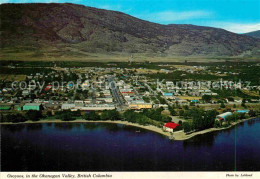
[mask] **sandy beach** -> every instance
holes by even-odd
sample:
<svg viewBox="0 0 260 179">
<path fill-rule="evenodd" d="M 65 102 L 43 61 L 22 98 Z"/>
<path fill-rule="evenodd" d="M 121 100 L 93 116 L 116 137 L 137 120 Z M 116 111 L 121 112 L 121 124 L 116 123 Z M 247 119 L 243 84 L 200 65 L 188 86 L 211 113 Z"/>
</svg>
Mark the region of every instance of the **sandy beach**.
<svg viewBox="0 0 260 179">
<path fill-rule="evenodd" d="M 195 132 L 188 134 L 186 134 L 183 130 L 174 132 L 172 133 L 164 131 L 162 129 L 155 126 L 151 125 L 144 126 L 136 123 L 132 123 L 127 121 L 115 120 L 117 121 L 108 120 L 104 121 L 100 120 L 96 121 L 87 121 L 82 119 L 78 119 L 73 121 L 63 121 L 59 119 L 47 120 L 32 121 L 28 121 L 21 123 L 10 123 L 8 122 L 4 123 L 0 123 L 2 125 L 13 124 L 24 124 L 43 123 L 105 123 L 120 124 L 132 126 L 148 130 L 165 136 L 170 137 L 175 140 L 181 141 L 182 140 L 186 140 L 198 135 L 208 133 L 210 132 L 224 130 L 232 127 L 239 123 L 252 119 L 257 118 L 255 117 L 251 118 L 250 118 L 237 121 L 238 122 L 233 122 L 230 126 L 221 128 L 211 128 L 200 131 Z"/>
</svg>

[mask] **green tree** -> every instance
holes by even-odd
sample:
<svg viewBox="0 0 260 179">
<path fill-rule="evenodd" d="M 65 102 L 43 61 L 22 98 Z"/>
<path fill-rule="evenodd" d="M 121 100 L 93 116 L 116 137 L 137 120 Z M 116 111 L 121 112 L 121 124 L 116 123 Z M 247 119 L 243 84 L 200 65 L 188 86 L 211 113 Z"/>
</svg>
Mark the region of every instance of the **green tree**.
<svg viewBox="0 0 260 179">
<path fill-rule="evenodd" d="M 146 125 L 148 122 L 148 118 L 146 116 L 142 115 L 138 116 L 138 118 L 136 120 L 136 122 L 142 125 Z"/>
<path fill-rule="evenodd" d="M 216 120 L 214 124 L 215 129 L 216 128 L 219 128 L 221 125 L 220 121 Z"/>
<path fill-rule="evenodd" d="M 204 102 L 209 103 L 211 101 L 212 97 L 213 96 L 208 95 L 204 95 L 203 94 L 202 99 Z"/>
<path fill-rule="evenodd" d="M 1 118 L 1 122 L 11 122 L 15 123 L 24 122 L 27 120 L 22 114 L 9 114 L 5 116 L 1 115 L 2 116 Z"/>
<path fill-rule="evenodd" d="M 250 117 L 255 117 L 256 116 L 256 112 L 252 110 L 250 110 L 248 114 Z"/>
<path fill-rule="evenodd" d="M 91 111 L 91 112 L 84 114 L 83 118 L 86 120 L 91 120 L 95 121 L 100 120 L 100 116 L 94 111 Z"/>
<path fill-rule="evenodd" d="M 64 121 L 69 121 L 74 120 L 72 113 L 69 111 L 67 112 L 65 112 L 60 115 L 61 120 Z"/>
<path fill-rule="evenodd" d="M 184 108 L 185 110 L 189 110 L 189 106 L 187 105 L 185 105 Z"/>
<path fill-rule="evenodd" d="M 120 120 L 120 115 L 118 111 L 114 110 L 105 110 L 107 111 L 103 111 L 101 114 L 101 118 L 100 116 L 101 120 Z"/>
<path fill-rule="evenodd" d="M 203 129 L 205 129 L 213 127 L 216 120 L 217 111 L 215 110 L 210 110 L 205 112 L 203 120 L 204 122 L 203 126 L 200 127 Z"/>
<path fill-rule="evenodd" d="M 182 126 L 183 128 L 185 133 L 192 131 L 192 127 L 190 122 L 184 122 Z"/>
<path fill-rule="evenodd" d="M 179 112 L 179 116 L 182 117 L 184 116 L 184 110 L 180 110 Z"/>
<path fill-rule="evenodd" d="M 241 105 L 242 107 L 246 108 L 246 99 L 243 99 Z"/>
<path fill-rule="evenodd" d="M 170 113 L 172 116 L 176 116 L 177 114 L 177 113 L 173 106 L 171 107 L 172 106 L 168 106 L 168 108 L 170 112 Z"/>
<path fill-rule="evenodd" d="M 136 116 L 137 116 L 135 112 L 132 110 L 128 110 L 124 112 L 123 117 L 123 118 L 127 121 L 135 123 L 136 121 Z"/>
<path fill-rule="evenodd" d="M 30 110 L 26 112 L 25 117 L 29 120 L 33 121 L 37 121 L 40 120 L 40 117 L 41 119 L 42 115 L 41 111 L 31 110 Z"/>
<path fill-rule="evenodd" d="M 225 106 L 223 102 L 222 101 L 220 107 L 223 108 L 225 108 Z"/>
<path fill-rule="evenodd" d="M 52 112 L 51 111 L 47 111 L 46 115 L 49 117 L 52 116 Z"/>
</svg>

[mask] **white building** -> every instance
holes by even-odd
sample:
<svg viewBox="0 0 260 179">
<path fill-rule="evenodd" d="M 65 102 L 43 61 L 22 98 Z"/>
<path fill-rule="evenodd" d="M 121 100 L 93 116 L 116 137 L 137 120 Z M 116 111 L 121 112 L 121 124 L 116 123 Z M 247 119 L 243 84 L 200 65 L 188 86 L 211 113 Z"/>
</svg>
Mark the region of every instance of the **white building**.
<svg viewBox="0 0 260 179">
<path fill-rule="evenodd" d="M 71 104 L 65 103 L 67 104 L 62 104 L 61 108 L 62 110 L 66 110 L 70 109 L 75 108 L 75 104 Z"/>
</svg>

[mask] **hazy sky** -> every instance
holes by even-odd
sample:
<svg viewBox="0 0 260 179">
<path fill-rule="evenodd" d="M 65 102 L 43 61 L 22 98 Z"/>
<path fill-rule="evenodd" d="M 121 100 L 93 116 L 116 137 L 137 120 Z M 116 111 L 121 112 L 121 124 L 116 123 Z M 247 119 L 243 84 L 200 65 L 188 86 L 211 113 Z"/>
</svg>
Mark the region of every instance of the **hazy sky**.
<svg viewBox="0 0 260 179">
<path fill-rule="evenodd" d="M 258 30 L 260 30 L 260 0 L 84 0 L 76 0 L 72 1 L 68 0 L 1 0 L 1 3 L 15 3 L 44 2 L 48 3 L 53 2 L 57 2 L 62 3 L 67 2 L 100 8 L 104 9 L 120 11 L 145 20 L 163 24 L 190 24 L 222 28 L 237 33 L 243 33 Z"/>
</svg>

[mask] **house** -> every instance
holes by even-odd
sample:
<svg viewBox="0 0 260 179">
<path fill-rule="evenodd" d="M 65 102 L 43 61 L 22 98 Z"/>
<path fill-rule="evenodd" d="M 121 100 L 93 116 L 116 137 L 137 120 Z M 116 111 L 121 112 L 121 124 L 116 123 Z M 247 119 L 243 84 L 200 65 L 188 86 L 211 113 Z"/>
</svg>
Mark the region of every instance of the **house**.
<svg viewBox="0 0 260 179">
<path fill-rule="evenodd" d="M 219 115 L 216 116 L 216 120 L 223 121 L 221 120 L 226 120 L 226 116 L 227 117 L 232 115 L 232 112 L 227 112 L 223 113 Z"/>
<path fill-rule="evenodd" d="M 166 123 L 163 127 L 163 130 L 170 132 L 173 132 L 174 129 L 179 126 L 179 124 L 171 122 Z"/>
<path fill-rule="evenodd" d="M 23 110 L 35 110 L 39 111 L 42 110 L 43 107 L 41 103 L 27 103 L 23 106 Z"/>
</svg>

